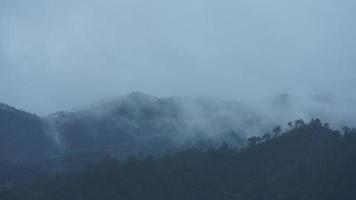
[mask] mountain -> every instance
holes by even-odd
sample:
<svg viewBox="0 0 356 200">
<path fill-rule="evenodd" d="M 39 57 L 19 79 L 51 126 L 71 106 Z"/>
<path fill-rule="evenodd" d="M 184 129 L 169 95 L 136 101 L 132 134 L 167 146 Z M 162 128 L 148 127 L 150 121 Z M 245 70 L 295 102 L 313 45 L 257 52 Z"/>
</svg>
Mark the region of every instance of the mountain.
<svg viewBox="0 0 356 200">
<path fill-rule="evenodd" d="M 65 152 L 75 153 L 89 151 L 105 151 L 122 158 L 135 154 L 160 154 L 169 151 L 173 151 L 185 149 L 195 145 L 204 146 L 215 146 L 219 145 L 223 142 L 227 142 L 231 145 L 238 146 L 243 146 L 246 126 L 250 125 L 251 130 L 259 126 L 258 116 L 256 115 L 239 104 L 227 103 L 216 100 L 204 99 L 158 98 L 140 93 L 132 93 L 128 95 L 99 102 L 72 112 L 63 112 L 55 113 L 46 118 L 46 122 L 50 128 L 49 134 L 57 141 L 57 145 L 62 147 Z"/>
<path fill-rule="evenodd" d="M 345 128 L 343 132 L 330 129 L 327 124 L 322 124 L 317 118 L 308 123 L 298 120 L 285 132 L 281 133 L 277 130 L 272 136 L 256 137 L 249 138 L 249 146 L 238 150 L 229 147 L 225 144 L 218 148 L 203 150 L 194 148 L 158 158 L 148 157 L 142 159 L 133 157 L 123 161 L 116 160 L 108 161 L 89 167 L 82 172 L 37 178 L 26 183 L 5 187 L 0 190 L 0 199 L 5 200 L 45 200 L 51 200 L 64 199 L 69 200 L 84 199 L 88 200 L 109 199 L 117 199 L 134 200 L 138 199 L 155 200 L 167 199 L 176 200 L 184 199 L 189 200 L 214 200 L 218 199 L 233 200 L 237 199 L 252 200 L 266 200 L 270 199 L 287 200 L 332 200 L 336 199 L 343 200 L 356 199 L 356 193 L 354 189 L 356 185 L 356 130 Z"/>
<path fill-rule="evenodd" d="M 53 145 L 52 140 L 45 132 L 43 128 L 43 122 L 40 118 L 35 115 L 25 112 L 4 104 L 0 104 L 0 160 L 37 160 L 42 159 L 51 155 Z"/>
<path fill-rule="evenodd" d="M 0 104 L 0 161 L 29 161 L 94 152 L 105 152 L 119 158 L 125 158 L 131 155 L 146 154 L 160 155 L 169 152 L 179 151 L 195 146 L 201 148 L 217 147 L 224 142 L 232 146 L 239 147 L 245 144 L 247 135 L 259 133 L 267 127 L 262 121 L 260 115 L 238 102 L 230 102 L 212 98 L 177 98 L 159 98 L 141 93 L 132 93 L 121 97 L 108 99 L 74 110 L 57 112 L 45 117 L 39 117 L 4 104 Z"/>
</svg>

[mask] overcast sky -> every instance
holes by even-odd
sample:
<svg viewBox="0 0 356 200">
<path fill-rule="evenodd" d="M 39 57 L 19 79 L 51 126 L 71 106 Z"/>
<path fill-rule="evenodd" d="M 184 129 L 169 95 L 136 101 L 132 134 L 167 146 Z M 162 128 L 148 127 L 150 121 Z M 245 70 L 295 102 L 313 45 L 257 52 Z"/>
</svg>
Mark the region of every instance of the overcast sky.
<svg viewBox="0 0 356 200">
<path fill-rule="evenodd" d="M 215 95 L 226 99 L 247 100 L 256 102 L 279 93 L 289 93 L 299 95 L 310 95 L 315 94 L 340 96 L 347 98 L 356 94 L 356 11 L 356 0 L 173 0 L 0 0 L 0 101 L 37 113 L 42 114 L 87 104 L 108 96 L 115 96 L 134 91 L 139 91 L 158 96 L 184 96 Z"/>
</svg>

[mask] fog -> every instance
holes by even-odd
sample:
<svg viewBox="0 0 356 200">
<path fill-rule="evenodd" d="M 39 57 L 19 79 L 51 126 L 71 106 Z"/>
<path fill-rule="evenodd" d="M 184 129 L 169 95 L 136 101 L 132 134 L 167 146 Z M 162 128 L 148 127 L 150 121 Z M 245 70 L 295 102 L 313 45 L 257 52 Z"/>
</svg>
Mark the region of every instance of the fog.
<svg viewBox="0 0 356 200">
<path fill-rule="evenodd" d="M 356 2 L 351 0 L 302 0 L 298 1 L 284 0 L 226 0 L 222 1 L 204 0 L 182 0 L 178 1 L 156 0 L 151 1 L 137 0 L 64 0 L 60 1 L 48 0 L 0 0 L 0 101 L 42 115 L 57 111 L 89 104 L 105 97 L 122 95 L 134 91 L 139 91 L 160 97 L 179 96 L 215 96 L 220 98 L 245 102 L 255 109 L 265 113 L 265 116 L 279 119 L 320 116 L 338 123 L 356 123 L 350 119 L 356 117 L 356 90 L 353 86 L 356 76 Z M 280 94 L 288 94 L 288 109 L 276 110 L 272 103 L 278 101 Z"/>
</svg>

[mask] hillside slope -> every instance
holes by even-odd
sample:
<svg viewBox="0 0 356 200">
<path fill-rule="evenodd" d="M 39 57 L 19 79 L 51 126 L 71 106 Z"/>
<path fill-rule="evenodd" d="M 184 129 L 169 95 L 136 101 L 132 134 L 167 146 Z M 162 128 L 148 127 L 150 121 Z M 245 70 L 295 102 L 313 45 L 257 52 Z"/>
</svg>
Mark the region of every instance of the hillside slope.
<svg viewBox="0 0 356 200">
<path fill-rule="evenodd" d="M 195 146 L 205 148 L 219 145 L 224 141 L 233 146 L 244 146 L 246 135 L 250 132 L 257 132 L 265 128 L 261 122 L 258 115 L 252 111 L 237 103 L 215 100 L 204 98 L 187 100 L 178 98 L 158 98 L 140 93 L 133 93 L 128 95 L 99 102 L 76 110 L 59 112 L 41 118 L 37 116 L 0 103 L 0 161 L 30 161 L 68 155 L 73 155 L 91 152 L 105 152 L 120 158 L 125 158 L 131 155 L 142 154 L 160 154 L 182 150 Z"/>
<path fill-rule="evenodd" d="M 162 199 L 179 200 L 183 199 L 190 200 L 215 200 L 219 199 L 230 200 L 236 199 L 253 200 L 267 200 L 271 199 L 288 200 L 332 200 L 336 199 L 343 200 L 356 199 L 356 193 L 354 189 L 356 185 L 356 130 L 346 128 L 342 134 L 338 131 L 331 130 L 327 125 L 322 125 L 319 120 L 313 120 L 306 125 L 299 120 L 290 130 L 281 134 L 277 131 L 271 137 L 267 136 L 263 138 L 250 138 L 250 143 L 248 147 L 237 151 L 224 145 L 219 148 L 202 151 L 198 149 L 192 149 L 157 159 L 150 157 L 143 159 L 131 158 L 125 161 L 114 160 L 90 167 L 78 174 L 66 174 L 38 179 L 29 183 L 5 188 L 0 193 L 0 199 L 5 200 L 55 200 L 59 199 L 74 200 L 83 199 L 87 200 L 112 199 L 139 200 L 137 199 L 158 200 Z"/>
<path fill-rule="evenodd" d="M 177 98 L 158 98 L 140 93 L 131 93 L 131 94 L 117 98 L 104 101 L 85 107 L 75 111 L 55 113 L 49 116 L 46 120 L 51 128 L 52 132 L 48 132 L 66 152 L 75 153 L 89 151 L 105 151 L 121 158 L 136 154 L 160 154 L 170 151 L 182 150 L 194 146 L 219 146 L 223 141 L 235 146 L 241 146 L 245 141 L 246 130 L 262 129 L 264 128 L 259 121 L 258 115 L 239 104 L 229 103 L 207 99 L 203 99 L 185 100 Z"/>
<path fill-rule="evenodd" d="M 25 112 L 4 104 L 0 104 L 0 160 L 14 160 L 12 161 L 21 160 L 31 160 L 42 159 L 48 156 L 52 153 L 52 139 L 48 137 L 43 128 L 43 123 L 41 119 L 35 115 Z"/>
</svg>

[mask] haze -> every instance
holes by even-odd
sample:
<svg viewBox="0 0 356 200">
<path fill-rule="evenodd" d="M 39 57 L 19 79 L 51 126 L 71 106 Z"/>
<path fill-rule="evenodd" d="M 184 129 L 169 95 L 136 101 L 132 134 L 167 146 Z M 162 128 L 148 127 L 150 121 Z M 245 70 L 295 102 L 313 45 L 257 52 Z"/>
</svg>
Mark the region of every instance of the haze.
<svg viewBox="0 0 356 200">
<path fill-rule="evenodd" d="M 204 0 L 181 0 L 177 1 L 161 0 L 60 0 L 0 0 L 0 101 L 43 115 L 56 111 L 88 104 L 105 97 L 115 96 L 135 91 L 139 91 L 157 96 L 190 96 L 211 95 L 221 98 L 249 102 L 261 107 L 276 95 L 284 93 L 292 94 L 293 101 L 300 105 L 294 108 L 300 112 L 300 107 L 333 107 L 326 112 L 339 117 L 355 116 L 356 107 L 354 103 L 356 90 L 353 86 L 356 79 L 356 0 L 301 0 L 297 1 L 287 0 L 226 0 L 222 1 Z M 325 104 L 310 104 L 310 99 L 320 102 Z"/>
</svg>

